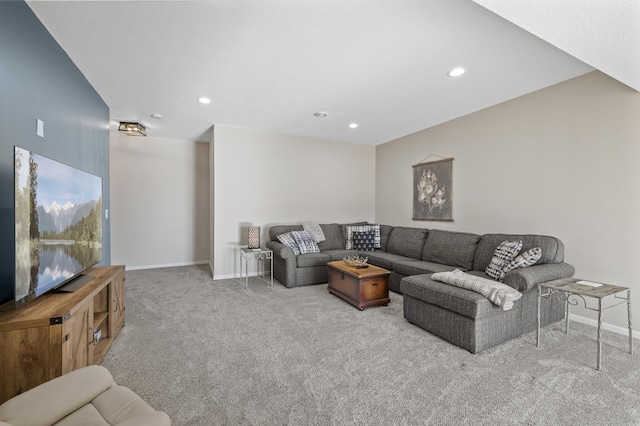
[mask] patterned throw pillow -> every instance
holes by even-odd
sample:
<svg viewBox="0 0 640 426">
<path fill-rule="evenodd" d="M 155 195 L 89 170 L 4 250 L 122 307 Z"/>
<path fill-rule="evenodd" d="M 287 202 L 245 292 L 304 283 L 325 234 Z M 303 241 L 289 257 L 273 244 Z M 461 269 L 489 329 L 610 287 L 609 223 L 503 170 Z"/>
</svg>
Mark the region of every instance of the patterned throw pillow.
<svg viewBox="0 0 640 426">
<path fill-rule="evenodd" d="M 277 236 L 277 239 L 284 245 L 291 248 L 296 256 L 300 254 L 300 250 L 296 242 L 291 234 L 291 232 L 286 232 L 288 233 L 284 233 Z"/>
<path fill-rule="evenodd" d="M 351 225 L 346 227 L 346 243 L 345 248 L 348 250 L 354 249 L 353 244 L 353 232 L 361 232 L 374 231 L 374 248 L 381 248 L 380 224 L 371 224 L 369 225 Z"/>
<path fill-rule="evenodd" d="M 502 282 L 506 274 L 510 271 L 517 268 L 522 268 L 530 266 L 536 263 L 540 259 L 542 255 L 542 251 L 540 247 L 536 247 L 529 250 L 516 256 L 511 262 L 504 267 L 502 272 L 499 278 L 499 281 Z"/>
<path fill-rule="evenodd" d="M 311 235 L 306 231 L 291 231 L 291 234 L 296 243 L 301 254 L 312 253 L 319 253 L 320 250 L 317 244 Z"/>
<path fill-rule="evenodd" d="M 487 275 L 495 280 L 499 280 L 503 269 L 518 255 L 522 247 L 522 241 L 504 241 L 496 248 L 492 259 L 485 271 Z"/>
<path fill-rule="evenodd" d="M 375 231 L 371 230 L 362 232 L 358 231 L 353 232 L 353 249 L 361 251 L 375 251 Z"/>
</svg>

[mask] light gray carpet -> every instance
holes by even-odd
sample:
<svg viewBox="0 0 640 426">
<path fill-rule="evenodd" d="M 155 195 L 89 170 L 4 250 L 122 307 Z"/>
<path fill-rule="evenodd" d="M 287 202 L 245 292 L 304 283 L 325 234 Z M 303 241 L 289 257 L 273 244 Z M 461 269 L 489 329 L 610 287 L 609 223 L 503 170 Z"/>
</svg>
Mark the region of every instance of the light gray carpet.
<svg viewBox="0 0 640 426">
<path fill-rule="evenodd" d="M 531 425 L 640 425 L 640 358 L 628 354 L 626 337 L 604 332 L 603 371 L 595 371 L 595 328 L 572 322 L 569 335 L 564 334 L 559 324 L 543 329 L 541 348 L 535 348 L 535 332 L 474 356 L 408 323 L 402 316 L 402 296 L 392 293 L 390 306 L 370 308 L 362 312 L 328 293 L 325 285 L 287 289 L 277 283 L 271 289 L 267 280 L 251 277 L 248 291 L 240 279 L 213 281 L 207 267 L 182 267 L 126 272 L 126 325 L 103 361 L 118 383 L 130 387 L 155 408 L 167 412 L 175 425 L 412 425 L 416 424 Z"/>
</svg>

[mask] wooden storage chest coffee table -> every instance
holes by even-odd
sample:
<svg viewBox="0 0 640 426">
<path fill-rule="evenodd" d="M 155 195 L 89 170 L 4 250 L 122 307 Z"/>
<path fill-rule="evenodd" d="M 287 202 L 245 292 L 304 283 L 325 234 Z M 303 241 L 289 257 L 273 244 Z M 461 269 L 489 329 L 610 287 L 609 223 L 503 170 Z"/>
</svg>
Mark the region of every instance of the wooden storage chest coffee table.
<svg viewBox="0 0 640 426">
<path fill-rule="evenodd" d="M 388 270 L 372 265 L 368 265 L 368 267 L 359 269 L 348 265 L 343 261 L 333 261 L 328 263 L 329 270 L 328 291 L 359 309 L 363 310 L 368 307 L 382 305 L 386 305 L 390 302 L 388 284 L 390 272 Z"/>
</svg>

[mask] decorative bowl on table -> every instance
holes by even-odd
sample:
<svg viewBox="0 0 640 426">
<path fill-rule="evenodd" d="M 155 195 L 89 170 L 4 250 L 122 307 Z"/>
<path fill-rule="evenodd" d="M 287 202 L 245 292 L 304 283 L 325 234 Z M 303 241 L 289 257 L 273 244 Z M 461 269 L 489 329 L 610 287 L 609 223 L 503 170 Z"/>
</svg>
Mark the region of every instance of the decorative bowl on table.
<svg viewBox="0 0 640 426">
<path fill-rule="evenodd" d="M 343 260 L 347 265 L 353 267 L 360 268 L 368 266 L 367 264 L 368 258 L 366 257 L 354 256 L 350 256 L 348 257 L 344 257 Z"/>
</svg>

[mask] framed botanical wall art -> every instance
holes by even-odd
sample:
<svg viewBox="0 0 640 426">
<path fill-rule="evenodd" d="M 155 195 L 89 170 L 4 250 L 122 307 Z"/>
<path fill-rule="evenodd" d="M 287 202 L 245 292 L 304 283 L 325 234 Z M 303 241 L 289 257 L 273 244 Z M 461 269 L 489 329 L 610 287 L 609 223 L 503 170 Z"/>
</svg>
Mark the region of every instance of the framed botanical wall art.
<svg viewBox="0 0 640 426">
<path fill-rule="evenodd" d="M 417 164 L 413 166 L 413 220 L 453 221 L 452 208 L 452 166 L 453 158 L 447 158 L 441 160 Z"/>
</svg>

